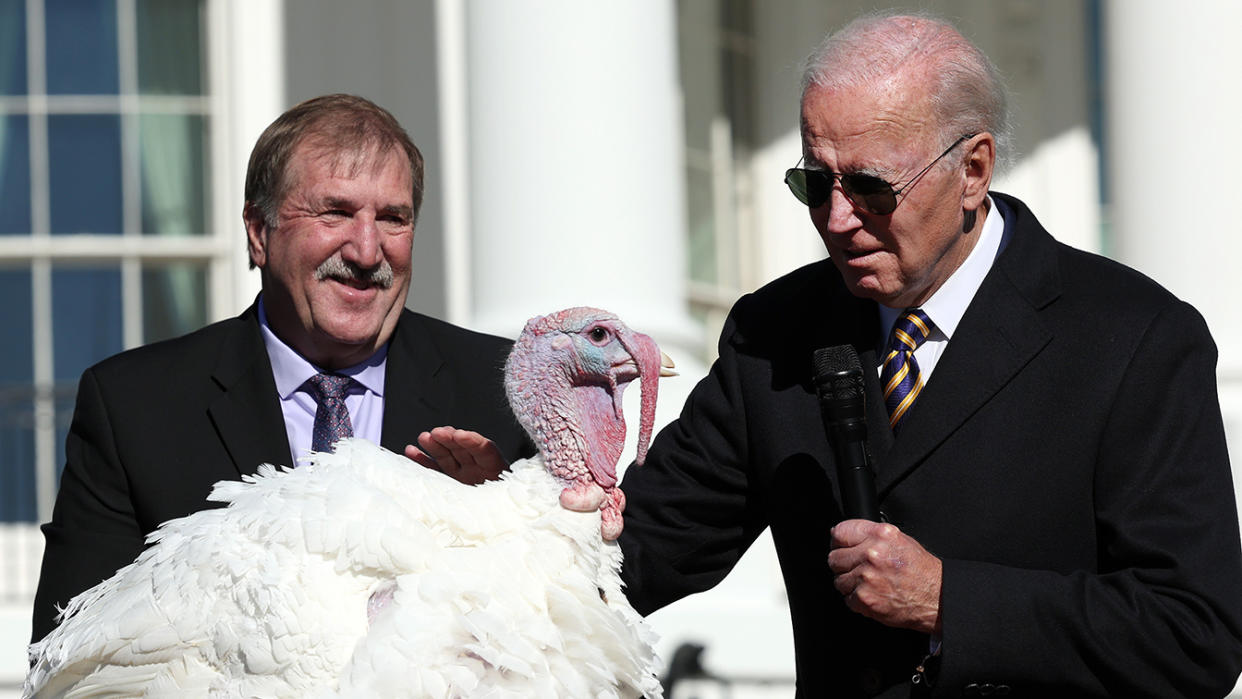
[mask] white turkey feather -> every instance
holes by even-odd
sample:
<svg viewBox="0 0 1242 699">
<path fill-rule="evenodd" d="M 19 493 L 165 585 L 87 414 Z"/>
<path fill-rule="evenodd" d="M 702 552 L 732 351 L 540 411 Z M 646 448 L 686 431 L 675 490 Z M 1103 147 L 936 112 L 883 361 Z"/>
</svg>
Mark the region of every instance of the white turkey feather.
<svg viewBox="0 0 1242 699">
<path fill-rule="evenodd" d="M 30 649 L 33 665 L 26 684 L 27 697 L 179 696 L 587 697 L 660 696 L 653 632 L 627 602 L 619 578 L 621 554 L 616 543 L 600 539 L 601 512 L 571 512 L 558 504 L 564 485 L 546 471 L 541 456 L 518 462 L 499 480 L 469 487 L 364 440 L 350 439 L 295 470 L 263 466 L 255 477 L 217 484 L 209 498 L 228 505 L 168 522 L 148 538 L 152 545 L 131 565 L 71 601 L 58 628 Z"/>
</svg>

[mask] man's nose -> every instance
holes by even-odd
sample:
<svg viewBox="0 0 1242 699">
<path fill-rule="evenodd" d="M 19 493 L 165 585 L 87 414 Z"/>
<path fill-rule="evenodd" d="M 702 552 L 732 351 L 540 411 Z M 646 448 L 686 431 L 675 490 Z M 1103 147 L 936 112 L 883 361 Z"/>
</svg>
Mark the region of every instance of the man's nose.
<svg viewBox="0 0 1242 699">
<path fill-rule="evenodd" d="M 349 236 L 342 249 L 343 258 L 364 269 L 369 269 L 379 266 L 383 260 L 383 255 L 381 235 L 374 216 L 363 213 L 357 214 L 349 232 Z"/>
<path fill-rule="evenodd" d="M 857 213 L 854 202 L 846 195 L 839 181 L 833 183 L 829 198 L 824 206 L 830 207 L 827 219 L 827 230 L 832 233 L 847 233 L 857 229 L 862 223 Z"/>
</svg>

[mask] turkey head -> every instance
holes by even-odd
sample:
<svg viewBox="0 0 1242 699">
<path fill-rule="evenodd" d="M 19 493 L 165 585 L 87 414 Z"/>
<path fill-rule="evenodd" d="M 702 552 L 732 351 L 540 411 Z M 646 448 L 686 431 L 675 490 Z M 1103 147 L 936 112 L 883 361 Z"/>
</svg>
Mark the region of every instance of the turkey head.
<svg viewBox="0 0 1242 699">
<path fill-rule="evenodd" d="M 642 464 L 653 433 L 658 377 L 672 375 L 672 363 L 649 336 L 632 331 L 613 314 L 596 308 L 578 307 L 531 319 L 515 343 L 505 367 L 505 390 L 516 417 L 538 447 L 549 472 L 566 486 L 560 501 L 567 509 L 585 511 L 601 508 L 603 537 L 614 540 L 623 526 L 624 495 L 617 486 L 616 463 L 624 447 L 626 431 L 622 400 L 625 387 L 637 377 L 641 385 L 641 410 L 636 462 Z"/>
</svg>

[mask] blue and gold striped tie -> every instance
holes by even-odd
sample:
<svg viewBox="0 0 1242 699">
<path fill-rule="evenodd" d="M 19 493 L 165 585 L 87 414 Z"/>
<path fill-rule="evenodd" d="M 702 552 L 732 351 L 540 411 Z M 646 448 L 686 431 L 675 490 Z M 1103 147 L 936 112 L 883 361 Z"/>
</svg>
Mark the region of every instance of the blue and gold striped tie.
<svg viewBox="0 0 1242 699">
<path fill-rule="evenodd" d="M 923 380 L 913 353 L 929 336 L 934 326 L 926 314 L 919 309 L 909 309 L 895 323 L 890 337 L 889 348 L 881 373 L 881 382 L 892 428 L 896 432 L 909 409 L 923 388 Z"/>
</svg>

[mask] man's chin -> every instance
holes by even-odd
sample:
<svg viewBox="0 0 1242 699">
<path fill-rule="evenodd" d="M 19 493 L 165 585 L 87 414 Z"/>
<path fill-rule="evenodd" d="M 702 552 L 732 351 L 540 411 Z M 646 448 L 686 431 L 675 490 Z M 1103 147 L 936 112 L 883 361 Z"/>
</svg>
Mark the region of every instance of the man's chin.
<svg viewBox="0 0 1242 699">
<path fill-rule="evenodd" d="M 846 275 L 845 283 L 848 290 L 851 294 L 859 298 L 876 302 L 882 305 L 897 307 L 896 295 L 879 284 L 873 276 L 864 276 L 858 279 L 852 279 Z"/>
<path fill-rule="evenodd" d="M 390 339 L 392 331 L 383 324 L 368 323 L 360 325 L 348 324 L 333 324 L 329 323 L 317 327 L 318 338 L 316 344 L 323 352 L 331 357 L 336 368 L 352 365 L 365 360 L 381 347 Z"/>
</svg>

